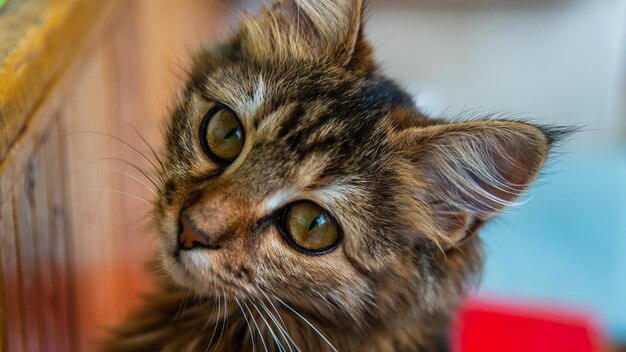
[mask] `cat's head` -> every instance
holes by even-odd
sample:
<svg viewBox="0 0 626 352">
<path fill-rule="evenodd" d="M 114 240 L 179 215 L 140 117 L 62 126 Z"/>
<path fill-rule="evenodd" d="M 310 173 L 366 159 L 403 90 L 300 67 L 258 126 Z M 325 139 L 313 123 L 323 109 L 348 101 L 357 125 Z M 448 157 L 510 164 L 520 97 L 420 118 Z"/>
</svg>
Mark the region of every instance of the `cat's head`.
<svg viewBox="0 0 626 352">
<path fill-rule="evenodd" d="M 374 322 L 395 310 L 415 314 L 447 309 L 458 300 L 470 276 L 480 270 L 477 229 L 513 201 L 533 182 L 549 151 L 553 135 L 531 125 L 512 121 L 480 121 L 453 123 L 427 118 L 415 109 L 412 99 L 378 70 L 362 31 L 362 0 L 285 0 L 253 17 L 246 17 L 236 35 L 197 54 L 189 83 L 167 129 L 167 160 L 164 186 L 155 207 L 156 224 L 160 235 L 163 265 L 177 283 L 205 296 L 224 292 L 242 299 L 262 298 L 268 293 L 323 319 L 348 319 L 356 323 Z"/>
</svg>

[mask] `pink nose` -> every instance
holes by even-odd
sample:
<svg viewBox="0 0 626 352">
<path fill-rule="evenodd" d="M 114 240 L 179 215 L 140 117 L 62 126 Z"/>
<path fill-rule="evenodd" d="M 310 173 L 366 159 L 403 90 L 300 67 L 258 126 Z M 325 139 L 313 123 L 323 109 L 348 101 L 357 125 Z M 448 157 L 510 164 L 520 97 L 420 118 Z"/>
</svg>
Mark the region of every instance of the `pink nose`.
<svg viewBox="0 0 626 352">
<path fill-rule="evenodd" d="M 196 248 L 202 248 L 218 250 L 220 246 L 212 243 L 210 236 L 201 230 L 197 228 L 196 224 L 189 217 L 184 211 L 180 219 L 182 229 L 178 237 L 179 247 L 183 250 L 190 250 Z"/>
</svg>

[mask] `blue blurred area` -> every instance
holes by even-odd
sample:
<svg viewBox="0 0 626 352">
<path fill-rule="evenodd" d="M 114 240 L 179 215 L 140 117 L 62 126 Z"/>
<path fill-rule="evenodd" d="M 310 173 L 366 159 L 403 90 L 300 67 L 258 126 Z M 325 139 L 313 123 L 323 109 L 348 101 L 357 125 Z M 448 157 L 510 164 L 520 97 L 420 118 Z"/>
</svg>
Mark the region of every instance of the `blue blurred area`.
<svg viewBox="0 0 626 352">
<path fill-rule="evenodd" d="M 498 296 L 536 300 L 585 309 L 598 317 L 612 339 L 626 342 L 626 147 L 608 152 L 564 156 L 549 168 L 530 191 L 531 197 L 525 205 L 509 210 L 486 227 L 481 234 L 485 244 L 486 264 L 479 295 Z"/>
</svg>

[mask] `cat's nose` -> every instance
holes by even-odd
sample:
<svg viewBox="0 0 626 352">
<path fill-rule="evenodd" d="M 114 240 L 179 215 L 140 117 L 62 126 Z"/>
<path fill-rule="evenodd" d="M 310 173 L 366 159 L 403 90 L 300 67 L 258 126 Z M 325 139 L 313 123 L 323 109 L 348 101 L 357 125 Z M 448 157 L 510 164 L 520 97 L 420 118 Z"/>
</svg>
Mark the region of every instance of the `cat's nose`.
<svg viewBox="0 0 626 352">
<path fill-rule="evenodd" d="M 220 248 L 220 246 L 213 243 L 210 235 L 198 228 L 198 227 L 185 211 L 183 212 L 180 219 L 181 223 L 181 229 L 178 238 L 179 247 L 184 250 L 190 250 L 196 248 L 203 248 L 216 250 Z"/>
</svg>

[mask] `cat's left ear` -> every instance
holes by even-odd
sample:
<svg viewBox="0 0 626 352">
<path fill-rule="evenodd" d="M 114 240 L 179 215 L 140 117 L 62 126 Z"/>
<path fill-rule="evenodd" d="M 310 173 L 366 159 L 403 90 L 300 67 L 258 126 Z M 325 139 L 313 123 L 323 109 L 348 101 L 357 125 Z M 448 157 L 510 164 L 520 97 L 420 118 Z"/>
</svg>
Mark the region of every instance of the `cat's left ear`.
<svg viewBox="0 0 626 352">
<path fill-rule="evenodd" d="M 362 20 L 364 5 L 364 0 L 282 0 L 281 4 L 287 18 L 292 24 L 291 29 L 294 35 L 301 37 L 300 40 L 309 42 L 313 41 L 328 53 L 333 53 L 338 59 L 348 64 L 354 56 L 356 51 L 362 43 Z"/>
<path fill-rule="evenodd" d="M 364 56 L 370 57 L 371 52 L 362 35 L 362 20 L 364 4 L 364 0 L 279 0 L 273 7 L 244 25 L 247 35 L 245 45 L 251 54 L 263 58 L 285 58 L 309 60 L 329 60 L 338 61 L 343 65 L 352 65 L 356 59 L 362 61 Z"/>
<path fill-rule="evenodd" d="M 454 245 L 472 234 L 506 206 L 512 204 L 533 182 L 542 166 L 553 143 L 558 134 L 529 124 L 511 121 L 476 121 L 469 122 L 410 128 L 400 131 L 396 137 L 400 144 L 400 148 L 410 163 L 409 171 L 404 172 L 411 189 L 422 204 L 426 204 L 430 215 L 426 217 L 431 223 L 426 236 Z"/>
</svg>

